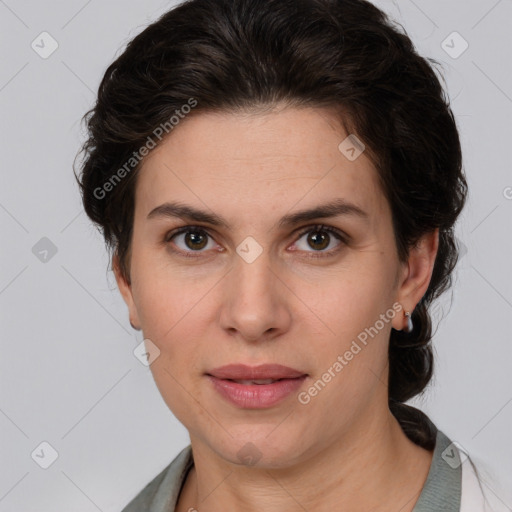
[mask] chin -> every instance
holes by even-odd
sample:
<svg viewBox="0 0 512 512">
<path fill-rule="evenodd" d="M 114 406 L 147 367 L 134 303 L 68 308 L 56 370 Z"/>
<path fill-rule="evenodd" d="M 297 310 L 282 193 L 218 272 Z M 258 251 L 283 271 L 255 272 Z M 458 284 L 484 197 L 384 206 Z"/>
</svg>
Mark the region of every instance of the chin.
<svg viewBox="0 0 512 512">
<path fill-rule="evenodd" d="M 211 446 L 219 455 L 233 464 L 264 469 L 274 469 L 288 467 L 298 460 L 304 448 L 304 438 L 295 438 L 291 435 L 287 435 L 284 429 L 278 435 L 274 425 L 265 427 L 251 428 L 246 425 L 240 427 L 239 432 L 234 433 L 232 429 L 228 429 L 232 436 L 226 435 L 221 446 L 217 437 Z M 298 447 L 302 447 L 301 453 L 298 452 Z"/>
</svg>

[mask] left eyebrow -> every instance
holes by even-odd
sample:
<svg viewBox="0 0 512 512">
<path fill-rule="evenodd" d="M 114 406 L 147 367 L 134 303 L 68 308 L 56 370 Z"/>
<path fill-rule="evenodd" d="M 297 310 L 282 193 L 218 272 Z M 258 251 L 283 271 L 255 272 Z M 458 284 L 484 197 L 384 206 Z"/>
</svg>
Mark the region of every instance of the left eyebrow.
<svg viewBox="0 0 512 512">
<path fill-rule="evenodd" d="M 288 227 L 307 221 L 324 218 L 329 218 L 343 215 L 354 216 L 363 220 L 368 221 L 369 217 L 368 213 L 363 210 L 358 206 L 343 199 L 339 199 L 320 205 L 310 209 L 306 209 L 283 216 L 278 223 L 279 228 Z M 229 224 L 222 216 L 202 210 L 196 208 L 191 206 L 176 202 L 167 202 L 156 207 L 147 215 L 147 219 L 159 217 L 176 217 L 191 221 L 208 223 L 215 226 L 229 228 Z"/>
<path fill-rule="evenodd" d="M 369 218 L 369 214 L 358 206 L 343 199 L 338 199 L 328 203 L 309 209 L 304 210 L 285 215 L 279 222 L 279 227 L 289 227 L 296 224 L 321 218 L 329 218 L 343 215 L 354 216 L 368 222 Z"/>
</svg>

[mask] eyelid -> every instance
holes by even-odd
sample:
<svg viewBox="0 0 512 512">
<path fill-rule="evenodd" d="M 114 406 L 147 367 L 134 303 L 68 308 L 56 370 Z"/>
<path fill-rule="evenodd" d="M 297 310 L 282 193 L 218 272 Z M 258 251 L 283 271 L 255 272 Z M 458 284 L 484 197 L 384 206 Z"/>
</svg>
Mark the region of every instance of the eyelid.
<svg viewBox="0 0 512 512">
<path fill-rule="evenodd" d="M 342 231 L 334 227 L 323 224 L 312 224 L 295 230 L 293 234 L 298 240 L 307 233 L 315 231 L 325 231 L 335 236 L 341 243 L 341 245 L 346 245 L 350 239 L 348 235 Z M 174 237 L 187 232 L 195 232 L 204 233 L 211 238 L 214 239 L 210 232 L 210 229 L 204 226 L 198 225 L 186 225 L 168 232 L 164 235 L 163 244 L 169 244 Z M 336 254 L 339 250 L 339 245 L 337 248 L 326 251 L 304 251 L 310 256 L 306 256 L 306 258 L 310 257 L 315 258 L 327 257 Z M 184 251 L 171 248 L 172 251 L 186 257 L 198 257 L 202 255 L 203 251 Z M 198 256 L 190 256 L 196 252 Z"/>
</svg>

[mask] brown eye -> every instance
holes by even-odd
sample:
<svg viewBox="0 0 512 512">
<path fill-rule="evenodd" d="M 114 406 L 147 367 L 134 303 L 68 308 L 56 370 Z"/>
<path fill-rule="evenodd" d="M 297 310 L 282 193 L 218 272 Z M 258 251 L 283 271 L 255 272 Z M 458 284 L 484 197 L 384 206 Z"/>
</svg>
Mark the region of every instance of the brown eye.
<svg viewBox="0 0 512 512">
<path fill-rule="evenodd" d="M 305 235 L 308 235 L 306 239 L 306 247 L 300 247 L 298 241 L 294 244 L 301 250 L 307 253 L 309 257 L 320 257 L 332 255 L 337 252 L 342 245 L 346 243 L 345 238 L 340 231 L 333 228 L 321 225 L 310 227 L 304 230 L 300 233 L 299 240 Z M 337 239 L 339 243 L 329 250 L 324 250 L 331 245 L 333 238 Z M 307 249 L 312 247 L 313 251 Z M 313 254 L 317 252 L 320 254 Z"/>
<path fill-rule="evenodd" d="M 307 238 L 308 243 L 315 249 L 322 250 L 326 248 L 329 244 L 331 236 L 324 231 L 312 231 Z"/>
<path fill-rule="evenodd" d="M 207 241 L 206 235 L 195 232 L 186 232 L 185 234 L 184 241 L 188 248 L 195 250 L 199 250 L 205 248 Z"/>
<path fill-rule="evenodd" d="M 294 243 L 300 251 L 307 253 L 307 257 L 327 257 L 339 252 L 340 246 L 347 244 L 345 236 L 337 229 L 321 225 L 306 228 L 300 233 L 299 240 L 307 234 L 306 245 L 304 248 L 298 247 L 298 242 Z M 185 226 L 169 233 L 165 236 L 164 241 L 167 244 L 172 242 L 170 249 L 174 252 L 188 257 L 199 256 L 208 249 L 208 238 L 212 239 L 207 231 L 196 226 Z M 338 240 L 339 243 L 329 250 L 325 250 L 332 244 L 333 239 Z M 171 248 L 174 244 L 178 249 Z"/>
<path fill-rule="evenodd" d="M 209 235 L 205 230 L 191 226 L 181 228 L 166 235 L 165 241 L 168 243 L 172 241 L 177 246 L 180 251 L 185 253 L 196 252 L 200 252 L 207 247 Z"/>
</svg>

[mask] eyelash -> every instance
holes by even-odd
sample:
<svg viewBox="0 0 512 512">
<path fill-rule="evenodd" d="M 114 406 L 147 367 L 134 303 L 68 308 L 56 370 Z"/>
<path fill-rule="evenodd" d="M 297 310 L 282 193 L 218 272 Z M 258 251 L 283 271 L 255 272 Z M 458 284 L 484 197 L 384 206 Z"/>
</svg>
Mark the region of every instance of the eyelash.
<svg viewBox="0 0 512 512">
<path fill-rule="evenodd" d="M 309 226 L 305 228 L 297 235 L 299 240 L 304 235 L 310 232 L 323 231 L 335 236 L 341 243 L 337 248 L 322 252 L 312 253 L 305 257 L 308 258 L 320 258 L 332 256 L 338 253 L 342 246 L 347 243 L 347 237 L 340 231 L 332 227 L 319 224 L 313 226 Z M 206 234 L 211 237 L 211 236 L 206 229 L 199 226 L 192 226 L 185 226 L 169 232 L 164 236 L 164 243 L 167 244 L 175 237 L 183 233 L 191 233 Z M 188 258 L 194 258 L 199 257 L 202 253 L 199 251 L 189 251 L 185 252 L 171 248 L 170 250 L 175 253 Z M 191 255 L 195 252 L 199 253 L 196 255 Z"/>
</svg>

